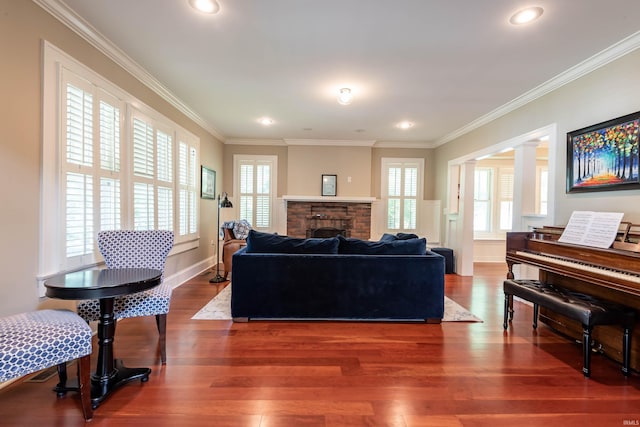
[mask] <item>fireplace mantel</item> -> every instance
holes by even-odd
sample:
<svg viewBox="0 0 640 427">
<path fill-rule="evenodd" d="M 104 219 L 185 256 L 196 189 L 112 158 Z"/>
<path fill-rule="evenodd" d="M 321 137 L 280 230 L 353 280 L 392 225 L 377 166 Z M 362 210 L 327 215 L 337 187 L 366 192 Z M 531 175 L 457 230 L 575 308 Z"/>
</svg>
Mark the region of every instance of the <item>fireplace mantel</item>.
<svg viewBox="0 0 640 427">
<path fill-rule="evenodd" d="M 284 201 L 299 202 L 312 202 L 314 203 L 319 202 L 342 203 L 372 203 L 376 201 L 376 197 L 367 197 L 349 196 L 345 197 L 339 196 L 307 196 L 289 195 L 285 195 L 281 197 Z"/>
</svg>

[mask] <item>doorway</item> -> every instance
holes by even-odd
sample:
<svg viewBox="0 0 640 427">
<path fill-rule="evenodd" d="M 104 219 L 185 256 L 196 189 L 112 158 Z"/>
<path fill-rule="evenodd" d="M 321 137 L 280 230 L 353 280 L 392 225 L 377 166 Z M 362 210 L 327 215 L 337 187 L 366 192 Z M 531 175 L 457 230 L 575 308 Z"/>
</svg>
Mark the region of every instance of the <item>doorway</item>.
<svg viewBox="0 0 640 427">
<path fill-rule="evenodd" d="M 452 160 L 449 162 L 448 211 L 445 232 L 445 242 L 456 252 L 456 271 L 462 276 L 473 276 L 474 249 L 477 239 L 483 233 L 476 233 L 481 212 L 475 215 L 475 205 L 482 209 L 475 197 L 476 189 L 476 167 L 486 169 L 487 164 L 502 162 L 505 170 L 511 169 L 513 185 L 512 198 L 503 198 L 502 209 L 510 211 L 511 221 L 510 231 L 526 231 L 538 226 L 554 223 L 555 201 L 557 142 L 556 124 L 551 124 Z M 501 231 L 500 220 L 491 216 L 492 227 L 486 237 L 487 246 L 492 246 L 494 252 L 501 251 L 504 258 L 504 235 L 507 231 L 503 221 Z M 539 168 L 540 162 L 531 160 L 546 151 L 547 155 L 546 194 L 542 196 L 536 189 L 540 187 Z"/>
</svg>

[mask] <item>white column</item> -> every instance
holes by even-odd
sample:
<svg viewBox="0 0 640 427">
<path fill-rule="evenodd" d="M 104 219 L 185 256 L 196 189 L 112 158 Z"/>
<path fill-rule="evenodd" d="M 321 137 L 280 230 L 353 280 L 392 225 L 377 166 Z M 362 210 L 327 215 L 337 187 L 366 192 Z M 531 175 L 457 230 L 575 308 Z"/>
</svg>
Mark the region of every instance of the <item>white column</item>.
<svg viewBox="0 0 640 427">
<path fill-rule="evenodd" d="M 523 215 L 531 215 L 535 214 L 536 187 L 536 151 L 539 141 L 527 141 L 514 147 L 514 173 L 513 206 L 512 231 L 528 231 L 524 229 Z"/>
<path fill-rule="evenodd" d="M 460 199 L 458 221 L 461 221 L 458 225 L 456 252 L 456 273 L 463 276 L 469 276 L 473 275 L 473 249 L 474 237 L 473 228 L 474 206 L 474 182 L 475 160 L 465 162 L 461 167 L 460 182 Z"/>
</svg>

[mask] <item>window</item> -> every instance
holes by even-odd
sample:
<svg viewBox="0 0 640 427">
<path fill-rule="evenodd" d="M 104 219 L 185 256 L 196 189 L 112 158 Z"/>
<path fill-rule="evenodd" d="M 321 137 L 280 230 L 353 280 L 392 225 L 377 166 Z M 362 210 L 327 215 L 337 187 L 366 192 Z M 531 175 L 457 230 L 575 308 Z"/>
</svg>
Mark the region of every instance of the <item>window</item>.
<svg viewBox="0 0 640 427">
<path fill-rule="evenodd" d="M 95 264 L 100 258 L 96 243 L 96 235 L 99 230 L 130 228 L 135 229 L 173 229 L 178 252 L 198 245 L 197 212 L 199 142 L 197 138 L 49 44 L 45 43 L 43 99 L 43 128 L 42 241 L 40 257 L 40 279 L 62 271 L 76 270 Z"/>
<path fill-rule="evenodd" d="M 536 197 L 536 212 L 541 215 L 546 215 L 548 207 L 548 166 L 538 166 L 536 169 L 537 186 Z"/>
<path fill-rule="evenodd" d="M 491 220 L 492 216 L 491 201 L 492 187 L 493 181 L 491 168 L 476 168 L 474 171 L 474 231 L 490 232 L 491 228 Z"/>
<path fill-rule="evenodd" d="M 385 216 L 386 230 L 396 232 L 400 231 L 415 232 L 418 227 L 418 202 L 422 197 L 422 191 L 423 159 L 404 159 L 382 158 L 382 194 L 385 204 Z"/>
<path fill-rule="evenodd" d="M 476 167 L 474 171 L 474 231 L 477 237 L 497 237 L 506 231 L 511 230 L 513 217 L 513 198 L 514 172 L 512 167 L 487 166 L 489 167 Z"/>
<path fill-rule="evenodd" d="M 261 230 L 269 230 L 274 223 L 275 190 L 276 176 L 276 156 L 234 156 L 234 165 L 237 187 L 235 193 L 239 198 L 239 213 L 240 219 L 244 219 L 250 222 L 253 228 Z"/>
<path fill-rule="evenodd" d="M 131 116 L 132 127 L 131 142 L 131 149 L 133 184 L 133 225 L 135 230 L 145 230 L 156 229 L 173 230 L 173 207 L 174 203 L 173 190 L 173 138 L 168 129 L 160 129 L 157 123 L 135 110 Z"/>
</svg>

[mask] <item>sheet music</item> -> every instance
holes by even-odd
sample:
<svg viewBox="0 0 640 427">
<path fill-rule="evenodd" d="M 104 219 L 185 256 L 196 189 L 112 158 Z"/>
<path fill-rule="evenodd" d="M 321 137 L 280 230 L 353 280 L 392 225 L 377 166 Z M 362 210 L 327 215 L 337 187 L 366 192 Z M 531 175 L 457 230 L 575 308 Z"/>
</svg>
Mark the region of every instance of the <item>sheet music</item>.
<svg viewBox="0 0 640 427">
<path fill-rule="evenodd" d="M 615 239 L 624 213 L 610 212 L 574 211 L 558 242 L 568 243 L 601 248 L 609 248 Z"/>
</svg>

